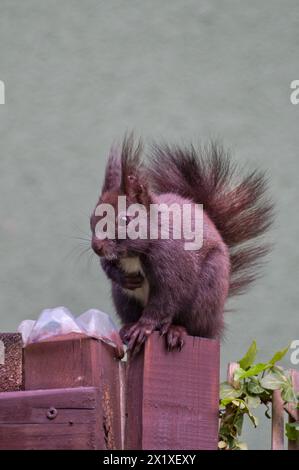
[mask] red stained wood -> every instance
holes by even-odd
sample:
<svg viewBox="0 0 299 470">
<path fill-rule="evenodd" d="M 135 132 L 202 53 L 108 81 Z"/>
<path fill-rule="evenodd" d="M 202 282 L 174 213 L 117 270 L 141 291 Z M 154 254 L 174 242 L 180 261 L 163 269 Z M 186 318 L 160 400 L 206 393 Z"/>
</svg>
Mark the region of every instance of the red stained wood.
<svg viewBox="0 0 299 470">
<path fill-rule="evenodd" d="M 274 390 L 272 397 L 272 425 L 271 446 L 272 450 L 284 450 L 284 437 L 285 433 L 284 424 L 284 404 L 282 399 L 280 390 Z"/>
<path fill-rule="evenodd" d="M 217 449 L 218 437 L 219 370 L 219 341 L 200 338 L 188 337 L 182 351 L 170 352 L 166 350 L 164 338 L 160 337 L 158 333 L 153 333 L 146 343 L 144 352 L 129 362 L 127 374 L 127 416 L 125 449 L 155 449 L 160 450 Z"/>
<path fill-rule="evenodd" d="M 292 378 L 294 387 L 297 393 L 299 393 L 299 371 L 293 370 L 291 371 L 292 375 Z M 289 417 L 289 422 L 294 422 L 298 421 L 299 423 L 299 411 L 294 405 L 290 405 L 290 408 L 292 412 L 292 415 L 296 417 L 295 418 L 291 417 Z M 298 441 L 289 441 L 288 444 L 288 449 L 291 450 L 299 450 L 299 439 L 296 440 Z"/>
<path fill-rule="evenodd" d="M 114 349 L 103 343 L 83 335 L 71 335 L 55 338 L 27 346 L 24 353 L 25 365 L 25 382 L 26 392 L 0 394 L 0 449 L 122 449 L 125 445 L 127 449 L 217 449 L 218 433 L 219 361 L 219 343 L 214 340 L 188 337 L 182 352 L 167 352 L 164 339 L 155 333 L 147 342 L 144 350 L 126 366 L 115 358 Z M 50 420 L 54 408 L 55 418 Z M 127 368 L 126 381 L 123 374 Z"/>
<path fill-rule="evenodd" d="M 19 390 L 23 389 L 22 352 L 22 339 L 20 334 L 16 333 L 0 333 L 0 392 Z"/>
<path fill-rule="evenodd" d="M 24 350 L 25 389 L 27 390 L 86 386 L 97 386 L 102 382 L 102 374 L 109 373 L 110 367 L 118 367 L 113 355 L 113 348 L 95 339 L 78 334 L 71 334 L 50 339 L 40 342 L 28 345 Z"/>
<path fill-rule="evenodd" d="M 25 349 L 24 354 L 25 376 L 25 389 L 29 390 L 94 386 L 98 388 L 100 397 L 100 405 L 102 416 L 102 427 L 104 431 L 105 441 L 105 449 L 121 449 L 121 443 L 120 376 L 120 362 L 115 356 L 114 348 L 98 340 L 81 335 L 66 336 L 29 345 Z"/>
<path fill-rule="evenodd" d="M 100 397 L 98 389 L 91 387 L 67 389 L 0 393 L 0 450 L 19 449 L 27 450 L 32 449 L 40 450 L 45 449 L 105 449 L 105 434 L 101 426 L 102 418 L 99 405 Z M 55 418 L 50 420 L 48 416 L 53 416 L 53 409 Z"/>
</svg>

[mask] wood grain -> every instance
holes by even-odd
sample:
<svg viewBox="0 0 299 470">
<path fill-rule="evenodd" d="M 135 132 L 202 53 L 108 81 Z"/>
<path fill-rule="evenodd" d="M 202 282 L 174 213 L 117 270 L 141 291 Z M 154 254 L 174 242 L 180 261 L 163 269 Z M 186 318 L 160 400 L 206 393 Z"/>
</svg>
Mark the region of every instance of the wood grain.
<svg viewBox="0 0 299 470">
<path fill-rule="evenodd" d="M 25 389 L 29 390 L 95 386 L 99 390 L 102 421 L 102 426 L 105 432 L 105 449 L 121 449 L 121 429 L 120 370 L 120 362 L 115 356 L 114 348 L 98 340 L 81 335 L 69 336 L 67 336 L 33 344 L 26 347 L 24 353 L 25 383 Z"/>
<path fill-rule="evenodd" d="M 116 364 L 113 353 L 113 348 L 95 339 L 82 335 L 74 335 L 73 334 L 54 338 L 44 341 L 28 345 L 24 350 L 25 390 L 88 386 L 97 386 L 101 383 L 103 374 Z"/>
<path fill-rule="evenodd" d="M 194 449 L 217 449 L 218 437 L 219 368 L 219 341 L 200 338 L 188 337 L 182 351 L 170 352 L 166 350 L 164 338 L 160 337 L 158 333 L 154 333 L 148 340 L 145 346 L 144 352 L 129 362 L 127 377 L 127 415 L 125 448 L 130 449 L 183 450 Z"/>
<path fill-rule="evenodd" d="M 0 393 L 0 450 L 21 449 L 25 450 L 34 449 L 38 450 L 49 449 L 105 449 L 105 434 L 101 427 L 101 417 L 99 403 L 100 398 L 98 389 L 93 387 L 67 389 Z M 56 410 L 56 415 L 54 419 L 49 419 L 49 410 Z"/>
<path fill-rule="evenodd" d="M 284 437 L 285 433 L 284 424 L 284 404 L 282 399 L 280 390 L 274 390 L 272 397 L 272 421 L 271 444 L 271 450 L 284 450 Z"/>
<path fill-rule="evenodd" d="M 295 389 L 298 394 L 299 392 L 299 371 L 295 370 L 291 370 L 293 384 Z M 289 417 L 289 421 L 290 423 L 299 421 L 299 411 L 294 405 L 290 405 L 291 411 L 292 411 L 292 415 L 296 417 L 297 418 Z M 298 441 L 288 441 L 288 450 L 299 450 L 299 439 L 296 440 Z"/>
</svg>

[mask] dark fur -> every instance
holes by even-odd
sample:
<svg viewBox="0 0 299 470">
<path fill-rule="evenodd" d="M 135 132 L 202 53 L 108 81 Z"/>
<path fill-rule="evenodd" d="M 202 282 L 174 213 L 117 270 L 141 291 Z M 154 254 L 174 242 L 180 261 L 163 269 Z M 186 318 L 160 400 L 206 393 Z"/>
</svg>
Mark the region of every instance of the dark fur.
<svg viewBox="0 0 299 470">
<path fill-rule="evenodd" d="M 112 281 L 112 292 L 116 310 L 125 325 L 123 336 L 131 349 L 138 348 L 155 328 L 165 334 L 169 348 L 182 346 L 184 333 L 211 338 L 220 336 L 223 329 L 223 312 L 227 295 L 242 292 L 256 276 L 255 266 L 268 249 L 264 244 L 253 245 L 251 241 L 264 233 L 270 224 L 272 205 L 264 199 L 265 181 L 263 174 L 253 172 L 233 186 L 236 169 L 222 149 L 213 144 L 208 149 L 197 151 L 191 146 L 187 148 L 153 145 L 149 164 L 145 167 L 140 162 L 141 144 L 135 145 L 132 136 L 125 139 L 118 159 L 113 152 L 109 159 L 102 194 L 100 201 L 115 203 L 116 194 L 127 194 L 128 203 L 139 202 L 148 205 L 155 202 L 177 203 L 181 205 L 187 202 L 202 203 L 204 208 L 204 243 L 199 251 L 184 251 L 184 240 L 106 240 L 99 242 L 93 238 L 93 247 L 97 253 L 103 255 L 101 262 L 106 274 Z M 139 256 L 144 273 L 149 282 L 150 292 L 148 303 L 144 306 L 129 295 L 123 288 L 133 290 L 142 284 L 144 278 L 140 273 L 129 275 L 124 273 L 120 265 L 121 257 Z M 90 225 L 94 234 L 96 219 L 93 214 Z"/>
<path fill-rule="evenodd" d="M 152 181 L 153 189 L 159 193 L 174 192 L 203 205 L 204 209 L 217 228 L 223 240 L 229 249 L 231 270 L 229 296 L 242 293 L 255 280 L 258 274 L 258 266 L 262 258 L 269 250 L 269 245 L 259 241 L 255 245 L 255 239 L 266 232 L 272 222 L 273 206 L 266 196 L 266 181 L 264 173 L 256 171 L 251 172 L 236 183 L 237 178 L 237 166 L 233 164 L 228 154 L 217 143 L 213 143 L 209 146 L 196 151 L 192 145 L 188 148 L 167 145 L 161 146 L 154 144 L 152 148 L 152 155 L 149 173 Z"/>
</svg>

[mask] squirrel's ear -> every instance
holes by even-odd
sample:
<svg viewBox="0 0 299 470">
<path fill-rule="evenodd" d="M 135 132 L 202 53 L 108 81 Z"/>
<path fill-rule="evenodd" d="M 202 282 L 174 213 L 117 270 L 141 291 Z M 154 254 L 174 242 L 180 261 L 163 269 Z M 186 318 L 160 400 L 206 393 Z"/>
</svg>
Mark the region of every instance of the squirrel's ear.
<svg viewBox="0 0 299 470">
<path fill-rule="evenodd" d="M 113 146 L 110 151 L 106 168 L 104 181 L 102 189 L 102 192 L 112 191 L 116 191 L 120 188 L 121 180 L 121 160 L 120 151 L 117 147 Z"/>
<path fill-rule="evenodd" d="M 150 203 L 151 203 L 151 199 L 147 186 L 140 181 L 137 176 L 133 175 L 129 175 L 127 178 L 126 193 L 127 196 L 130 201 L 144 205 L 145 207 L 149 207 Z"/>
</svg>

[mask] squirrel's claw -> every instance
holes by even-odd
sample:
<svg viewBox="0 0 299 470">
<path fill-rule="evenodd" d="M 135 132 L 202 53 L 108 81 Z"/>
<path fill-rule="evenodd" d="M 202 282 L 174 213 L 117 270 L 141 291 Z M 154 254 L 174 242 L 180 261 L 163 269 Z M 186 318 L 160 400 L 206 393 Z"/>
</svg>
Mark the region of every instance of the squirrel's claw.
<svg viewBox="0 0 299 470">
<path fill-rule="evenodd" d="M 127 350 L 133 358 L 140 350 L 142 346 L 150 335 L 155 329 L 154 325 L 140 321 L 136 322 L 138 323 L 124 325 L 120 331 L 120 335 L 123 342 L 127 345 Z M 165 336 L 167 351 L 179 350 L 180 351 L 183 347 L 185 343 L 185 337 L 187 333 L 186 329 L 182 326 L 165 323 L 160 329 L 161 336 Z"/>
<path fill-rule="evenodd" d="M 127 323 L 120 328 L 119 333 L 121 339 L 123 343 L 127 344 L 127 336 L 128 332 L 130 329 L 134 324 L 135 323 Z"/>
<path fill-rule="evenodd" d="M 166 344 L 168 351 L 176 350 L 177 348 L 180 352 L 183 347 L 185 343 L 185 337 L 187 334 L 187 332 L 185 328 L 181 326 L 177 325 L 170 325 L 167 331 L 166 336 Z"/>
<path fill-rule="evenodd" d="M 136 355 L 140 350 L 143 344 L 153 331 L 155 329 L 153 325 L 139 321 L 138 322 L 124 329 L 124 331 L 120 334 L 124 342 L 127 343 L 127 349 L 130 353 L 132 357 Z"/>
</svg>

